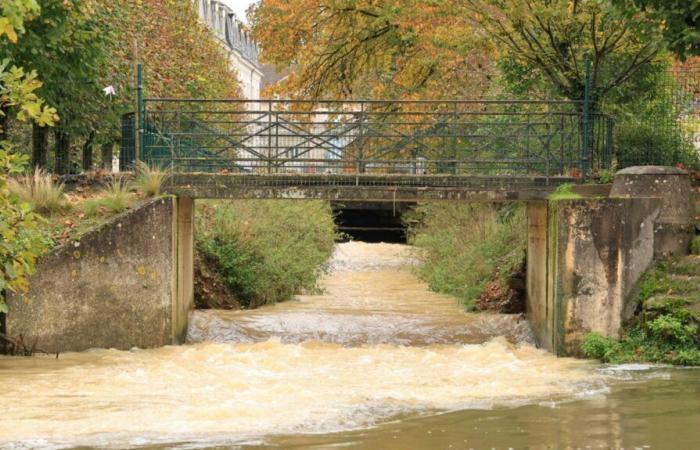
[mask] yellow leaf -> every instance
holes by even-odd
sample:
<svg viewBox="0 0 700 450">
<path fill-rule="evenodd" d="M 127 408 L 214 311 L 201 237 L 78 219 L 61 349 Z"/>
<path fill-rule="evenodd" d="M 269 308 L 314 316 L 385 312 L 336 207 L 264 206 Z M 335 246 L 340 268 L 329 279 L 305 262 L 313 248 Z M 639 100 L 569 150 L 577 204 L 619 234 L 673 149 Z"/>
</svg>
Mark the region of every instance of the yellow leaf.
<svg viewBox="0 0 700 450">
<path fill-rule="evenodd" d="M 13 43 L 17 43 L 17 35 L 13 27 L 8 18 L 0 17 L 0 36 L 7 34 L 9 40 Z"/>
</svg>

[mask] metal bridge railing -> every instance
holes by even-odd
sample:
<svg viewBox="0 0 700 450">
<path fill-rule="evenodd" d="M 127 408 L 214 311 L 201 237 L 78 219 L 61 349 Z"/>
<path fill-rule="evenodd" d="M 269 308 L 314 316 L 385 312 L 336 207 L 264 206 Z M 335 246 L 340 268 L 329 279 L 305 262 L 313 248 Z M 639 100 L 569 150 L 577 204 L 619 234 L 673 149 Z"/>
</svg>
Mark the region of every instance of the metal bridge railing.
<svg viewBox="0 0 700 450">
<path fill-rule="evenodd" d="M 316 101 L 144 99 L 141 114 L 141 158 L 151 164 L 169 168 L 176 173 L 206 172 L 240 174 L 352 174 L 494 176 L 520 175 L 585 177 L 589 168 L 606 168 L 610 162 L 612 143 L 612 120 L 605 115 L 595 114 L 586 117 L 581 103 L 561 101 Z"/>
</svg>

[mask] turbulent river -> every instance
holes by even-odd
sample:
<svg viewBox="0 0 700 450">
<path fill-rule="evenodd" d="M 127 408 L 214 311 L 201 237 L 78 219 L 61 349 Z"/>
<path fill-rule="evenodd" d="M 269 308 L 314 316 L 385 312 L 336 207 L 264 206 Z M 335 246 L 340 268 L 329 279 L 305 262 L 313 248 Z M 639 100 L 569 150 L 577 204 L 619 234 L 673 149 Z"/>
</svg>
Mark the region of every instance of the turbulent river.
<svg viewBox="0 0 700 450">
<path fill-rule="evenodd" d="M 316 294 L 299 296 L 293 301 L 249 311 L 198 311 L 192 314 L 187 345 L 132 351 L 100 350 L 60 355 L 60 359 L 0 357 L 0 448 L 361 448 L 365 449 L 650 448 L 688 449 L 700 447 L 700 370 L 638 365 L 608 366 L 553 356 L 534 347 L 527 323 L 520 317 L 464 313 L 454 298 L 432 293 L 411 273 L 411 248 L 393 244 L 340 243 Z"/>
</svg>

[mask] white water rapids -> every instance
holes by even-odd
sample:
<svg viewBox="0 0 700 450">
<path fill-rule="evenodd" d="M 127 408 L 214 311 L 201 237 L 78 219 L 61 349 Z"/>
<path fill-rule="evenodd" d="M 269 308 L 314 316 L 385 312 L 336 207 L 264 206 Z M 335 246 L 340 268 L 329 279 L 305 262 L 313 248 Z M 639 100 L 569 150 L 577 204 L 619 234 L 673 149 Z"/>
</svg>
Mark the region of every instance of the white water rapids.
<svg viewBox="0 0 700 450">
<path fill-rule="evenodd" d="M 587 397 L 606 390 L 604 376 L 587 362 L 555 357 L 532 346 L 528 325 L 521 317 L 464 313 L 455 299 L 430 292 L 411 272 L 411 248 L 402 245 L 351 243 L 339 244 L 328 273 L 320 280 L 321 294 L 300 296 L 293 301 L 249 311 L 199 311 L 192 314 L 188 345 L 129 351 L 103 350 L 65 354 L 58 358 L 0 358 L 0 401 L 4 411 L 0 426 L 0 448 L 101 446 L 117 448 L 159 444 L 195 446 L 263 442 L 273 435 L 334 432 L 365 428 L 396 418 L 467 409 L 484 409 L 566 401 Z"/>
</svg>

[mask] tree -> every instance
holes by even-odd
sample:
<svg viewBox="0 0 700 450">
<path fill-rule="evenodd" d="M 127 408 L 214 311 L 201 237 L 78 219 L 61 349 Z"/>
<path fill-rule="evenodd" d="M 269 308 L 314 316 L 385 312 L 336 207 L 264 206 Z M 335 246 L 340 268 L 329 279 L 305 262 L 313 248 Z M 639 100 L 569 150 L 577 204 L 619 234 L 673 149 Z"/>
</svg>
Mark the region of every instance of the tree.
<svg viewBox="0 0 700 450">
<path fill-rule="evenodd" d="M 668 42 L 670 50 L 674 52 L 682 61 L 689 57 L 700 55 L 700 2 L 689 0 L 616 0 L 617 4 L 632 15 L 643 14 L 649 14 L 656 19 L 659 23 L 665 38 Z"/>
<path fill-rule="evenodd" d="M 112 25 L 116 31 L 110 47 L 110 56 L 105 69 L 106 74 L 100 86 L 112 86 L 116 94 L 104 108 L 101 122 L 93 141 L 101 145 L 102 164 L 111 167 L 112 149 L 121 136 L 121 120 L 123 115 L 134 112 L 136 104 L 135 69 L 138 63 L 144 64 L 146 96 L 151 97 L 200 98 L 239 98 L 240 94 L 237 76 L 229 64 L 228 56 L 218 40 L 200 19 L 190 0 L 125 0 L 118 2 L 107 0 L 98 0 L 109 16 Z"/>
<path fill-rule="evenodd" d="M 37 218 L 32 211 L 30 205 L 21 202 L 8 188 L 7 176 L 21 172 L 26 159 L 21 155 L 10 153 L 11 145 L 6 141 L 0 141 L 0 312 L 7 312 L 7 306 L 3 298 L 6 292 L 26 289 L 27 283 L 26 278 L 33 272 L 36 259 L 43 249 L 45 243 L 37 229 Z M 9 67 L 9 60 L 4 60 L 0 66 L 0 111 L 6 111 L 9 106 L 17 109 L 17 119 L 22 120 L 34 120 L 45 125 L 50 125 L 57 119 L 55 110 L 45 105 L 35 92 L 41 85 L 35 72 L 26 73 L 23 69 L 15 66 Z M 7 0 L 0 7 L 0 39 L 5 39 L 15 44 L 23 31 L 24 21 L 39 13 L 38 5 L 32 0 Z"/>
<path fill-rule="evenodd" d="M 254 37 L 262 45 L 264 61 L 274 64 L 279 70 L 293 68 L 290 75 L 273 93 L 312 98 L 398 98 L 411 99 L 429 96 L 466 97 L 482 91 L 490 74 L 489 56 L 492 49 L 482 32 L 474 27 L 460 0 L 431 1 L 315 0 L 267 0 L 252 8 L 250 14 Z"/>
<path fill-rule="evenodd" d="M 235 71 L 231 69 L 227 55 L 222 45 L 200 19 L 190 0 L 126 0 L 119 2 L 100 0 L 111 12 L 111 16 L 118 33 L 112 47 L 112 56 L 109 67 L 119 99 L 119 104 L 133 111 L 134 89 L 134 68 L 136 63 L 143 63 L 146 71 L 148 96 L 152 97 L 217 98 L 238 98 L 240 93 Z"/>
<path fill-rule="evenodd" d="M 612 90 L 631 81 L 657 57 L 664 46 L 657 26 L 649 16 L 642 14 L 632 17 L 616 9 L 609 0 L 510 0 L 506 2 L 497 0 L 467 0 L 470 9 L 487 34 L 502 50 L 502 65 L 506 70 L 506 77 L 512 77 L 516 84 L 523 83 L 527 85 L 543 81 L 546 86 L 544 95 L 555 95 L 574 100 L 583 100 L 585 85 L 585 59 L 590 58 L 592 65 L 591 81 L 594 101 L 599 101 Z"/>
<path fill-rule="evenodd" d="M 110 21 L 104 10 L 93 0 L 40 0 L 41 16 L 27 23 L 23 39 L 16 45 L 6 45 L 5 49 L 15 63 L 40 72 L 45 83 L 37 92 L 58 110 L 62 119 L 56 130 L 56 173 L 66 173 L 70 171 L 70 135 L 89 135 L 91 126 L 104 108 L 101 102 L 101 88 L 97 83 L 106 65 L 108 44 L 112 36 Z M 46 160 L 46 146 L 48 129 L 36 124 L 33 131 L 34 165 L 43 165 Z"/>
</svg>

